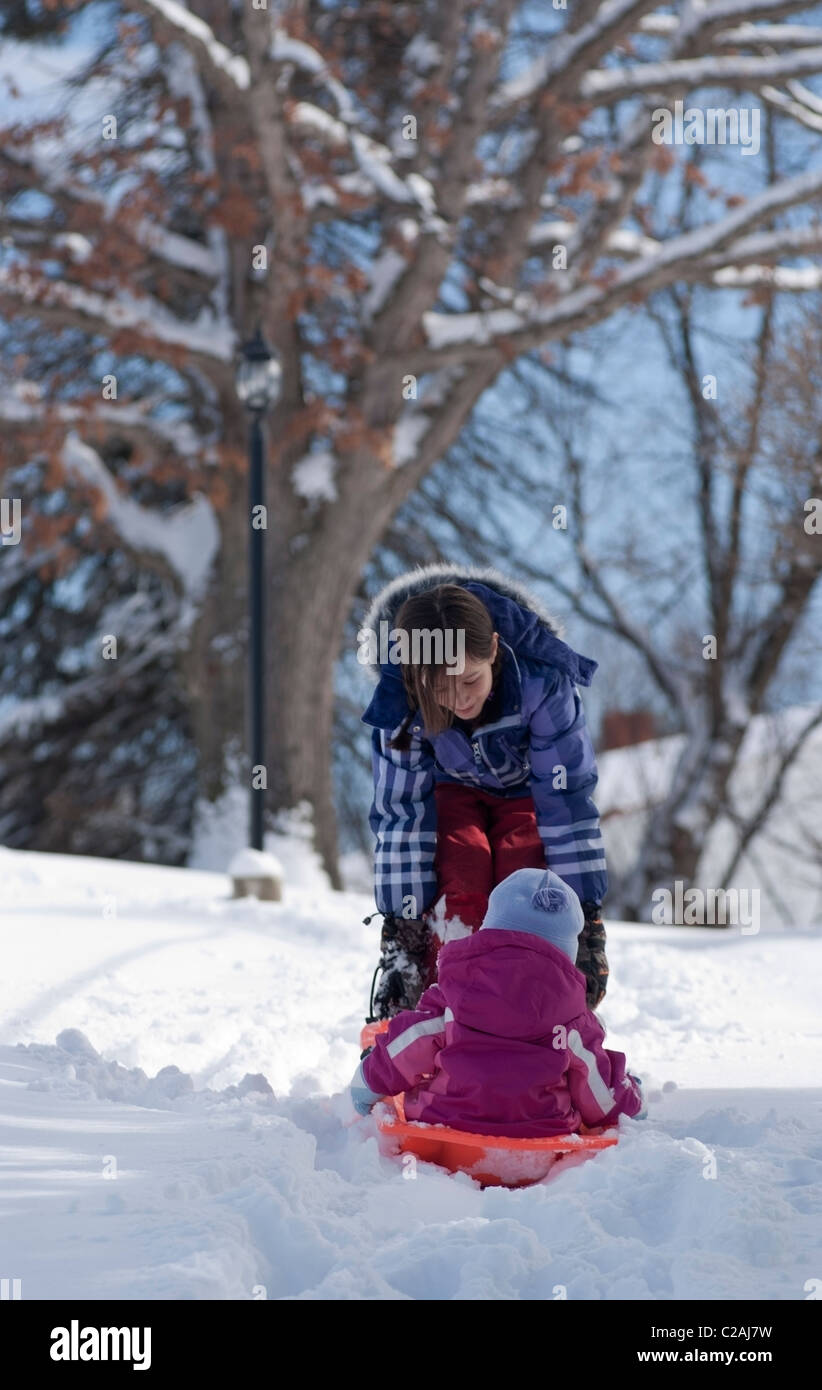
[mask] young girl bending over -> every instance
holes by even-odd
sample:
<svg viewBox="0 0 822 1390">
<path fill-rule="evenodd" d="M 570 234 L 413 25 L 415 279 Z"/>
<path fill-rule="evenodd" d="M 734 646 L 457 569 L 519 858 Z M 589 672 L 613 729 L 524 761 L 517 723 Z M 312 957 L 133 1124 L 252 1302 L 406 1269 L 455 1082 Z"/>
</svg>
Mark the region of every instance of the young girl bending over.
<svg viewBox="0 0 822 1390">
<path fill-rule="evenodd" d="M 422 991 L 435 980 L 441 945 L 479 930 L 492 889 L 520 868 L 552 868 L 577 897 L 585 918 L 575 961 L 587 980 L 587 1004 L 595 1009 L 605 995 L 608 973 L 601 905 L 607 886 L 606 862 L 593 793 L 597 780 L 596 763 L 577 686 L 589 684 L 597 665 L 562 642 L 556 623 L 528 591 L 493 569 L 459 569 L 441 563 L 409 572 L 392 581 L 374 599 L 363 626 L 375 634 L 400 630 L 408 636 L 406 662 L 380 661 L 377 688 L 361 719 L 372 727 L 373 797 L 369 820 L 375 835 L 375 897 L 383 922 L 380 959 L 372 989 L 370 1019 L 386 1019 L 416 1004 Z M 440 634 L 442 647 L 424 652 L 420 634 Z M 462 670 L 452 659 L 455 652 L 464 654 Z"/>
</svg>

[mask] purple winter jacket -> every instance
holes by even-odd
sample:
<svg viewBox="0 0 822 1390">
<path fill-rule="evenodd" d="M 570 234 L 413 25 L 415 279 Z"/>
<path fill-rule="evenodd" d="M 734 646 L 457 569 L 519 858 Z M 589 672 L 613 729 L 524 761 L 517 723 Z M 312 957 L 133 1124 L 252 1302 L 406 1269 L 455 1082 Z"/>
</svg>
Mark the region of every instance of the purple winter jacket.
<svg viewBox="0 0 822 1390">
<path fill-rule="evenodd" d="M 379 1096 L 405 1092 L 405 1118 L 476 1132 L 521 1137 L 549 1136 L 576 1132 L 580 1126 L 613 1125 L 620 1114 L 635 1117 L 643 1106 L 639 1086 L 627 1075 L 625 1054 L 605 1049 L 603 1025 L 586 1006 L 586 978 L 559 948 L 530 933 L 489 927 L 442 946 L 438 959 L 438 982 L 423 993 L 416 1009 L 396 1014 L 361 1065 L 366 1085 Z"/>
</svg>

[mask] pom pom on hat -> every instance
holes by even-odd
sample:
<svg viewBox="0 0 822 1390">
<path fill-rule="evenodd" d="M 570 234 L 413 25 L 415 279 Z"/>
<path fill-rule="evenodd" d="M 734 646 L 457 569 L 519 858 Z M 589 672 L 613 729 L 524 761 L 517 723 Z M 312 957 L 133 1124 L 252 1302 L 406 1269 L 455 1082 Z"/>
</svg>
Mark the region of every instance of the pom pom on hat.
<svg viewBox="0 0 822 1390">
<path fill-rule="evenodd" d="M 567 894 L 560 889 L 553 887 L 543 887 L 535 891 L 531 899 L 532 906 L 548 912 L 554 912 L 566 910 L 570 906 Z"/>
</svg>

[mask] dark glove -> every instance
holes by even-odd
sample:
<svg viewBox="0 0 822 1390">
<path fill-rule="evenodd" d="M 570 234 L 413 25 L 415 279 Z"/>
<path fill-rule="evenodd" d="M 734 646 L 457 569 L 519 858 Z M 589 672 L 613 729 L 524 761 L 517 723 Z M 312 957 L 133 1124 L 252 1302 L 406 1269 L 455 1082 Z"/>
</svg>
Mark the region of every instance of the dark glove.
<svg viewBox="0 0 822 1390">
<path fill-rule="evenodd" d="M 587 982 L 586 997 L 587 1007 L 593 1010 L 600 1004 L 606 993 L 609 971 L 605 949 L 606 945 L 606 935 L 599 904 L 585 901 L 582 905 L 585 921 L 578 942 L 577 968 L 585 974 Z"/>
</svg>

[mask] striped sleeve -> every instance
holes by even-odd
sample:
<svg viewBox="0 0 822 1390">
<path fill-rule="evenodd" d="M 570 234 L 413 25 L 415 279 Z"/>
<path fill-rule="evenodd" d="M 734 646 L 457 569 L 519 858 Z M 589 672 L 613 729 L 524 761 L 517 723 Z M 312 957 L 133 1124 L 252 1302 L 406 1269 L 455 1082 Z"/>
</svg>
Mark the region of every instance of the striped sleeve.
<svg viewBox="0 0 822 1390">
<path fill-rule="evenodd" d="M 445 1042 L 446 1025 L 454 1018 L 438 985 L 433 985 L 423 993 L 415 1010 L 406 1010 L 392 1018 L 386 1031 L 376 1035 L 374 1049 L 362 1060 L 362 1072 L 368 1087 L 379 1095 L 395 1095 L 416 1085 L 424 1076 L 432 1074 L 435 1069 L 437 1054 Z"/>
<path fill-rule="evenodd" d="M 608 888 L 607 869 L 598 811 L 591 796 L 598 779 L 595 757 L 578 691 L 568 676 L 557 672 L 530 718 L 531 777 L 530 786 L 536 810 L 537 823 L 548 867 L 558 874 L 577 894 L 582 902 L 602 903 Z"/>
<path fill-rule="evenodd" d="M 411 734 L 411 747 L 405 751 L 389 748 L 388 741 L 396 732 L 375 727 L 372 731 L 372 759 L 374 793 L 368 821 L 376 838 L 374 868 L 375 900 L 379 911 L 419 918 L 436 897 L 437 881 L 434 865 L 436 845 L 436 804 L 434 794 L 434 756 L 428 743 Z M 403 912 L 411 898 L 411 913 Z"/>
<path fill-rule="evenodd" d="M 603 1047 L 605 1033 L 600 1022 L 590 1010 L 568 1026 L 567 1041 L 569 1060 L 568 1084 L 572 1101 L 584 1124 L 590 1127 L 615 1122 L 620 1114 L 635 1117 L 643 1106 L 640 1089 L 626 1071 L 626 1059 L 624 1054 Z"/>
</svg>

